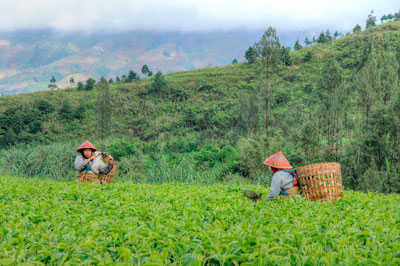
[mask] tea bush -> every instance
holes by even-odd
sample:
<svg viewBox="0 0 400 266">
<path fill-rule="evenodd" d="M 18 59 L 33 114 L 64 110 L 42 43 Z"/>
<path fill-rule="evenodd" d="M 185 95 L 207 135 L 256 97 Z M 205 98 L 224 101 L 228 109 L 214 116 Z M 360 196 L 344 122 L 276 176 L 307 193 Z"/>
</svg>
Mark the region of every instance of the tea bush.
<svg viewBox="0 0 400 266">
<path fill-rule="evenodd" d="M 268 202 L 264 201 L 252 202 L 242 196 L 243 185 L 215 185 L 211 186 L 180 184 L 135 184 L 131 182 L 124 182 L 103 186 L 90 183 L 60 182 L 30 178 L 0 177 L 0 265 L 295 265 L 398 265 L 400 261 L 400 214 L 398 210 L 399 194 L 390 195 L 345 191 L 344 196 L 335 203 L 313 202 L 300 198 L 283 198 Z M 267 188 L 259 186 L 245 187 L 268 194 Z"/>
</svg>

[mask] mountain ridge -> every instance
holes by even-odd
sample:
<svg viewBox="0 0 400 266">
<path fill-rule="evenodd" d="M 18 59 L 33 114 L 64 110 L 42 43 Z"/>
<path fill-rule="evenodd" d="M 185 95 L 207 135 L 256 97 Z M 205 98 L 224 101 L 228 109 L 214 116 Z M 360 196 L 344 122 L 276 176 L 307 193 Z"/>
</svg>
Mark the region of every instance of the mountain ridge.
<svg viewBox="0 0 400 266">
<path fill-rule="evenodd" d="M 0 33 L 0 89 L 4 95 L 24 93 L 47 89 L 51 76 L 55 77 L 60 87 L 67 87 L 72 85 L 65 81 L 66 78 L 74 77 L 75 81 L 86 81 L 87 77 L 99 78 L 103 75 L 107 78 L 114 78 L 118 75 L 127 74 L 131 69 L 139 73 L 145 63 L 154 71 L 160 70 L 165 73 L 197 69 L 212 66 L 223 66 L 231 63 L 234 58 L 243 61 L 245 50 L 260 38 L 261 31 L 248 31 L 244 30 L 228 31 L 219 31 L 198 33 L 162 32 L 143 32 L 97 33 L 90 34 L 78 33 L 59 33 L 49 30 L 39 30 L 35 31 L 27 31 Z M 286 45 L 294 44 L 297 34 L 286 34 L 281 41 Z"/>
</svg>

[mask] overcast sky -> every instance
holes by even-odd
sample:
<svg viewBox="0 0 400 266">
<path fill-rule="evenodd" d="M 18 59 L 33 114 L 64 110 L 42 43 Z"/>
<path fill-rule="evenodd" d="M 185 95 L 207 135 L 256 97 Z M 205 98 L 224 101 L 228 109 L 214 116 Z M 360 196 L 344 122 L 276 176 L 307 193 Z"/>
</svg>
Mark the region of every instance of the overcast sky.
<svg viewBox="0 0 400 266">
<path fill-rule="evenodd" d="M 326 29 L 344 31 L 349 31 L 358 23 L 364 28 L 366 18 L 369 12 L 373 9 L 378 20 L 385 14 L 397 12 L 400 10 L 400 0 L 278 0 L 274 1 L 268 0 L 0 0 L 0 31 L 11 31 L 16 29 L 43 28 L 51 28 L 69 31 L 123 31 L 128 30 L 193 31 L 226 30 L 239 28 L 252 29 L 265 29 L 269 26 L 273 26 L 280 31 Z"/>
</svg>

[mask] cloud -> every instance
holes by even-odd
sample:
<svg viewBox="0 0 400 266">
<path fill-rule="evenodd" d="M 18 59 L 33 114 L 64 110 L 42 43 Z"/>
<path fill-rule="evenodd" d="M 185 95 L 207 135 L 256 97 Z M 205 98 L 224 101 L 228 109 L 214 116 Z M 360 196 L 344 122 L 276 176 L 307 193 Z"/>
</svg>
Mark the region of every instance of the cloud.
<svg viewBox="0 0 400 266">
<path fill-rule="evenodd" d="M 399 0 L 279 0 L 168 0 L 115 0 L 111 1 L 107 0 L 0 0 L 1 13 L 0 31 L 8 31 L 17 29 L 44 28 L 52 28 L 64 31 L 116 31 L 139 30 L 178 31 L 206 31 L 222 29 L 226 30 L 239 28 L 252 29 L 264 29 L 271 25 L 282 31 L 317 29 L 351 30 L 357 23 L 363 25 L 369 12 L 373 9 L 378 19 L 384 14 L 397 12 L 400 8 Z"/>
</svg>

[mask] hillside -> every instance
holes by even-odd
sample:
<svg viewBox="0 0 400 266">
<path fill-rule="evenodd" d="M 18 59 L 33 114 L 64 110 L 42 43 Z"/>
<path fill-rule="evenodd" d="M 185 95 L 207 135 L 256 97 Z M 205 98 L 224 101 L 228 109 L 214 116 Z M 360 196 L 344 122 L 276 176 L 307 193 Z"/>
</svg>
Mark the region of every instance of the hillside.
<svg viewBox="0 0 400 266">
<path fill-rule="evenodd" d="M 131 70 L 140 73 L 142 65 L 146 64 L 155 72 L 159 70 L 165 73 L 202 68 L 209 66 L 220 66 L 230 64 L 234 58 L 243 61 L 245 50 L 256 41 L 261 31 L 247 31 L 243 30 L 206 32 L 201 33 L 159 32 L 144 31 L 113 33 L 102 32 L 96 33 L 65 33 L 48 30 L 29 30 L 31 31 L 0 32 L 0 91 L 5 95 L 47 90 L 50 78 L 54 75 L 60 88 L 71 87 L 69 80 L 73 77 L 76 83 L 80 81 L 85 81 L 90 77 L 97 79 L 104 75 L 107 79 L 126 74 Z M 292 45 L 297 38 L 302 37 L 307 33 L 301 32 L 287 34 L 283 38 L 284 45 Z"/>
<path fill-rule="evenodd" d="M 262 64 L 250 64 L 240 63 L 227 66 L 166 74 L 167 88 L 157 92 L 152 89 L 153 79 L 148 78 L 132 83 L 112 83 L 110 92 L 112 116 L 111 134 L 103 142 L 98 139 L 97 121 L 97 91 L 77 91 L 75 88 L 0 98 L 0 108 L 3 112 L 1 119 L 0 145 L 4 150 L 21 143 L 40 144 L 49 144 L 47 152 L 65 149 L 66 145 L 75 145 L 86 138 L 95 139 L 102 148 L 117 151 L 114 145 L 128 147 L 126 152 L 121 155 L 123 174 L 138 180 L 150 180 L 149 175 L 154 176 L 156 172 L 148 170 L 179 166 L 185 168 L 190 161 L 193 176 L 197 170 L 210 171 L 208 176 L 216 176 L 219 181 L 229 180 L 238 176 L 264 179 L 266 171 L 260 163 L 267 155 L 279 150 L 283 151 L 295 167 L 312 162 L 332 160 L 343 164 L 345 185 L 352 188 L 390 192 L 399 191 L 398 180 L 400 165 L 398 128 L 400 112 L 399 101 L 400 26 L 400 22 L 389 22 L 379 26 L 326 43 L 310 46 L 290 53 L 292 65 L 281 64 L 276 72 L 266 80 L 273 92 L 265 96 L 265 80 L 261 80 Z M 18 158 L 18 148 L 9 150 L 3 157 L 3 163 L 10 163 L 11 158 Z M 264 127 L 266 117 L 264 105 L 266 98 L 269 102 L 269 132 Z M 162 172 L 175 180 L 173 173 Z M 26 173 L 40 176 L 44 172 Z M 32 146 L 30 151 L 35 152 L 36 146 Z"/>
</svg>

